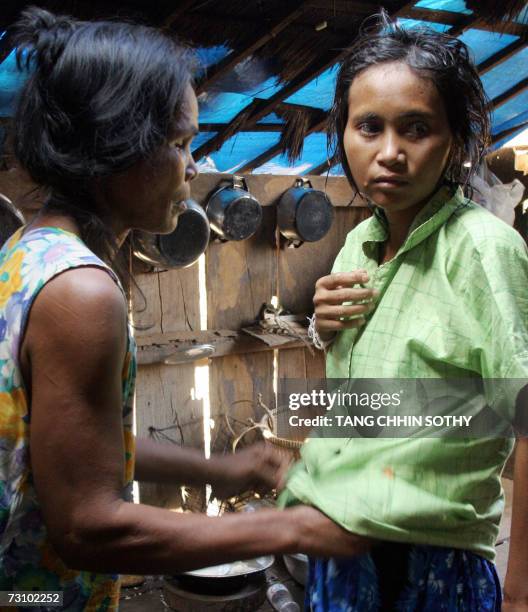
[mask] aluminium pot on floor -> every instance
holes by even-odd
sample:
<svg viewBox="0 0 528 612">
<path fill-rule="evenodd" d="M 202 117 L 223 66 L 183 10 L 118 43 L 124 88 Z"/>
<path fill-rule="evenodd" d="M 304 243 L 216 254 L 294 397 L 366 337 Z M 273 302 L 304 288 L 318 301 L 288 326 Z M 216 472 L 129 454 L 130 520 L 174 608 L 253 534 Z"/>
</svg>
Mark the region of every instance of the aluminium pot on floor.
<svg viewBox="0 0 528 612">
<path fill-rule="evenodd" d="M 280 232 L 293 246 L 299 246 L 304 242 L 314 242 L 322 239 L 330 230 L 334 216 L 333 207 L 326 193 L 313 189 L 310 181 L 299 177 L 295 182 L 294 186 L 285 191 L 280 198 L 277 207 L 277 221 Z"/>
<path fill-rule="evenodd" d="M 179 214 L 177 226 L 174 231 L 168 234 L 153 234 L 137 230 L 133 234 L 133 253 L 140 260 L 155 267 L 168 268 L 183 268 L 194 264 L 205 251 L 208 245 L 210 236 L 210 228 L 206 213 L 200 205 L 189 198 L 186 202 L 186 210 Z"/>
<path fill-rule="evenodd" d="M 219 188 L 211 195 L 206 206 L 206 211 L 211 227 L 221 240 L 228 241 L 240 241 L 251 237 L 259 228 L 263 218 L 262 208 L 257 199 L 250 194 L 245 179 L 235 174 L 230 181 Z"/>
<path fill-rule="evenodd" d="M 266 577 L 265 573 L 273 564 L 274 556 L 265 556 L 254 559 L 223 564 L 218 566 L 200 569 L 173 576 L 165 576 L 164 581 L 163 592 L 165 603 L 171 608 L 180 612 L 254 612 L 265 601 L 266 593 Z"/>
</svg>

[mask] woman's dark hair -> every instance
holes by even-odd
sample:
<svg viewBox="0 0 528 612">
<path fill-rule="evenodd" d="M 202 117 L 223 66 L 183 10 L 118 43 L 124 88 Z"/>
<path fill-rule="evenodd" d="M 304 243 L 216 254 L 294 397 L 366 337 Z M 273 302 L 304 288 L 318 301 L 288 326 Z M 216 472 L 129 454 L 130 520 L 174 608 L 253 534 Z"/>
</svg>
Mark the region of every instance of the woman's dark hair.
<svg viewBox="0 0 528 612">
<path fill-rule="evenodd" d="M 88 247 L 109 263 L 115 263 L 115 236 L 99 216 L 94 205 L 94 188 L 96 180 L 124 171 L 139 160 L 148 159 L 167 137 L 172 120 L 177 119 L 186 88 L 192 79 L 194 57 L 188 50 L 153 28 L 128 23 L 103 21 L 84 22 L 65 16 L 56 16 L 40 8 L 32 7 L 23 12 L 14 27 L 13 35 L 19 65 L 33 71 L 21 94 L 15 118 L 14 146 L 16 157 L 35 182 L 48 189 L 49 197 L 46 207 L 71 215 L 80 226 L 81 235 Z"/>
<path fill-rule="evenodd" d="M 444 103 L 453 137 L 453 145 L 444 176 L 447 182 L 467 186 L 469 180 L 479 165 L 489 141 L 490 125 L 487 99 L 477 71 L 469 56 L 466 45 L 454 37 L 425 28 L 404 29 L 394 22 L 384 12 L 369 19 L 342 61 L 338 74 L 333 106 L 330 112 L 328 133 L 329 155 L 335 151 L 351 184 L 357 189 L 347 162 L 343 140 L 348 118 L 348 93 L 352 83 L 359 73 L 373 66 L 389 62 L 403 62 L 421 77 L 428 78 L 434 83 Z"/>
</svg>

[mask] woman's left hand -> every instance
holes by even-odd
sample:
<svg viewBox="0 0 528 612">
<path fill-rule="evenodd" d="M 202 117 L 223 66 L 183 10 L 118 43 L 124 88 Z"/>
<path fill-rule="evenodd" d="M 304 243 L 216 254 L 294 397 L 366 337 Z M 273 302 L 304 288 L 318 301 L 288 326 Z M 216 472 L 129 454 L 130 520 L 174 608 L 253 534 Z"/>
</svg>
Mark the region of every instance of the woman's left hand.
<svg viewBox="0 0 528 612">
<path fill-rule="evenodd" d="M 270 444 L 258 443 L 233 454 L 210 457 L 210 464 L 211 477 L 210 481 L 214 496 L 220 499 L 225 499 L 249 490 L 254 490 L 259 493 L 263 493 L 272 489 L 281 489 L 284 485 L 285 475 L 291 461 L 286 455 L 274 449 Z"/>
</svg>

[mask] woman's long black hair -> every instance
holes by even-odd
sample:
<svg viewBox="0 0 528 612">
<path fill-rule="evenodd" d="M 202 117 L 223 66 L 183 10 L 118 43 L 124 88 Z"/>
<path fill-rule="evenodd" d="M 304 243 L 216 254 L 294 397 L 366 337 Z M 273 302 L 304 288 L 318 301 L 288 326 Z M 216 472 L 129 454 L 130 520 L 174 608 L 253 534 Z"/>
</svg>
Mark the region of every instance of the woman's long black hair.
<svg viewBox="0 0 528 612">
<path fill-rule="evenodd" d="M 32 7 L 22 12 L 13 32 L 19 65 L 27 67 L 32 73 L 21 94 L 15 118 L 14 145 L 16 157 L 34 181 L 49 192 L 46 207 L 72 216 L 79 226 L 82 238 L 90 249 L 109 264 L 115 264 L 116 238 L 95 207 L 94 192 L 96 181 L 125 170 L 139 160 L 146 159 L 166 140 L 171 122 L 177 119 L 187 85 L 191 82 L 194 60 L 190 52 L 153 28 L 126 23 L 102 21 L 84 22 L 65 16 L 57 16 L 40 8 Z"/>
<path fill-rule="evenodd" d="M 476 170 L 489 143 L 490 123 L 487 98 L 477 71 L 470 57 L 467 46 L 455 37 L 426 28 L 403 29 L 384 12 L 369 19 L 342 61 L 338 72 L 334 102 L 330 112 L 328 132 L 329 156 L 335 151 L 350 183 L 357 190 L 346 157 L 343 140 L 348 118 L 348 94 L 351 84 L 359 73 L 373 66 L 389 62 L 403 62 L 421 77 L 428 78 L 434 83 L 444 103 L 453 137 L 453 145 L 443 179 L 454 185 L 467 185 L 471 176 Z"/>
</svg>

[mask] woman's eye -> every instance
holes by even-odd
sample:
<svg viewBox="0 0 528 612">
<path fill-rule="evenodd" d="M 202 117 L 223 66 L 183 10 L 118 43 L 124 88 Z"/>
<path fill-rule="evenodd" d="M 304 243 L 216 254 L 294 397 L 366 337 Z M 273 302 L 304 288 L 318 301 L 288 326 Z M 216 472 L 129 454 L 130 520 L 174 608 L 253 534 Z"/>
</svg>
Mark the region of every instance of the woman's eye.
<svg viewBox="0 0 528 612">
<path fill-rule="evenodd" d="M 358 125 L 358 128 L 362 135 L 368 136 L 372 136 L 378 134 L 381 129 L 379 125 L 375 123 L 371 122 L 363 122 Z"/>
<path fill-rule="evenodd" d="M 171 147 L 178 148 L 185 148 L 185 142 L 181 141 L 174 141 L 171 143 Z"/>
<path fill-rule="evenodd" d="M 407 126 L 406 130 L 412 137 L 419 138 L 423 138 L 429 134 L 429 129 L 428 125 L 422 122 L 415 122 Z"/>
</svg>

